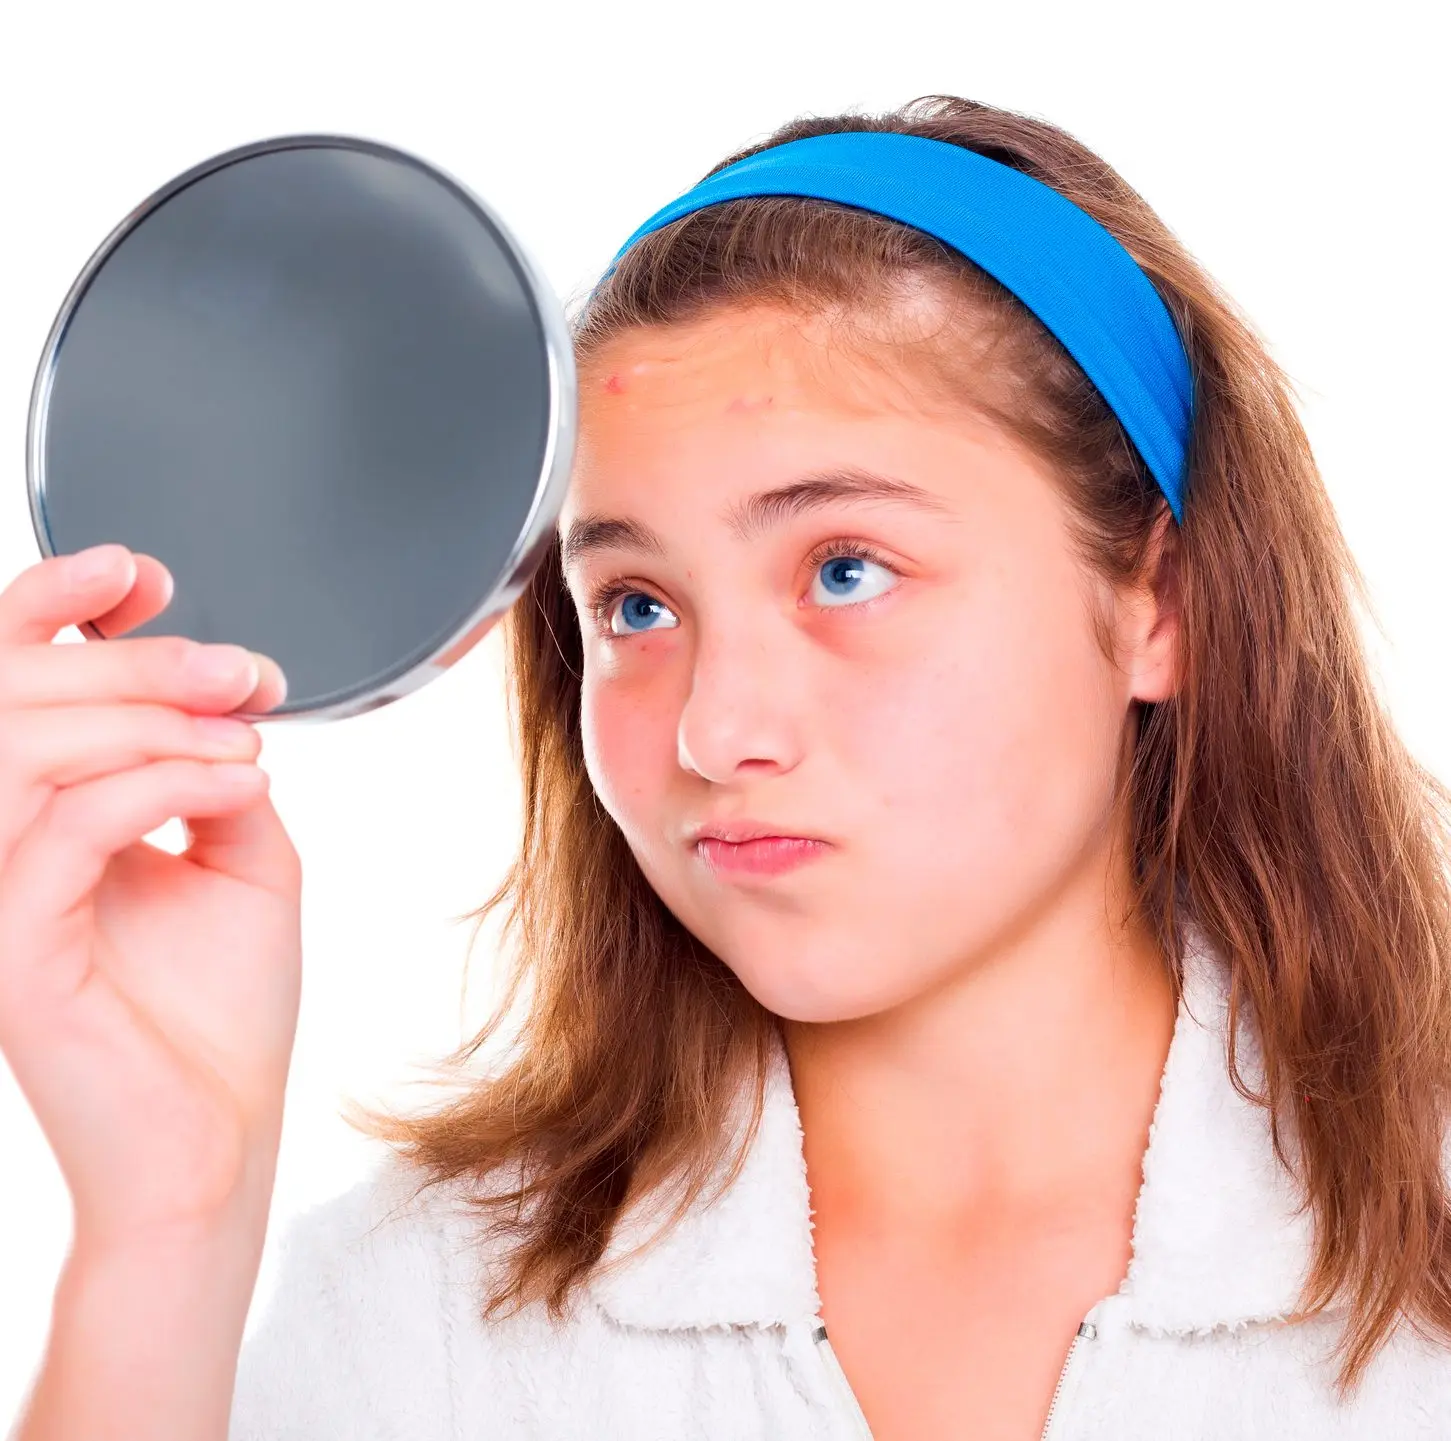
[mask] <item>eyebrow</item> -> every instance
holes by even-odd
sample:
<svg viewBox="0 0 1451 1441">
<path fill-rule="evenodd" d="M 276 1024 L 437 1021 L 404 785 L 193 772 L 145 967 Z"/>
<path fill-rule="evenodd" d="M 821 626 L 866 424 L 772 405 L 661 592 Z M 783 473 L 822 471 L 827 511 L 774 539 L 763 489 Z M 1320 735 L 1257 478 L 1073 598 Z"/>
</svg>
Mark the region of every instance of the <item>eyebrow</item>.
<svg viewBox="0 0 1451 1441">
<path fill-rule="evenodd" d="M 720 518 L 735 539 L 748 543 L 789 520 L 841 503 L 882 502 L 942 515 L 952 515 L 952 507 L 939 496 L 911 483 L 854 466 L 814 471 L 789 484 L 753 494 L 724 508 Z M 574 519 L 562 543 L 561 564 L 567 570 L 589 554 L 608 549 L 632 550 L 664 559 L 667 549 L 658 534 L 642 522 L 627 518 L 586 515 Z"/>
</svg>

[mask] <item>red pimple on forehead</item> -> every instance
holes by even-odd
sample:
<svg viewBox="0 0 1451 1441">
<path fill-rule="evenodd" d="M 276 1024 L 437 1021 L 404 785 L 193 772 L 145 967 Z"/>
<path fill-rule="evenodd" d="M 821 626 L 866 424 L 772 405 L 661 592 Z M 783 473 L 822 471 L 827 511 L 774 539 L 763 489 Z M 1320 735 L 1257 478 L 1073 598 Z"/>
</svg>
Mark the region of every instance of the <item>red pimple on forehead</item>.
<svg viewBox="0 0 1451 1441">
<path fill-rule="evenodd" d="M 605 382 L 603 388 L 610 393 L 621 393 L 625 388 L 624 382 L 618 373 L 612 373 Z"/>
</svg>

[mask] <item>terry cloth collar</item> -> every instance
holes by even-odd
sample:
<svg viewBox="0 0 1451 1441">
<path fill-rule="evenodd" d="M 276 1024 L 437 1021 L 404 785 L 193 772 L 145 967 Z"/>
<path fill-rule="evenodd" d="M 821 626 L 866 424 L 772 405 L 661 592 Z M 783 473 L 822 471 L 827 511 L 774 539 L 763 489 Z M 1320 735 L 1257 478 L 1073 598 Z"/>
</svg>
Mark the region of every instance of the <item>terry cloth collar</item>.
<svg viewBox="0 0 1451 1441">
<path fill-rule="evenodd" d="M 1309 1211 L 1297 1214 L 1297 1190 L 1272 1151 L 1267 1114 L 1239 1095 L 1226 1073 L 1228 967 L 1191 925 L 1183 958 L 1184 988 L 1150 1129 L 1133 1226 L 1132 1259 L 1115 1301 L 1125 1322 L 1157 1332 L 1185 1334 L 1285 1317 L 1294 1312 L 1310 1256 L 1312 1233 Z M 620 1259 L 659 1228 L 661 1215 L 647 1197 L 622 1215 L 588 1288 L 592 1300 L 620 1324 L 652 1329 L 802 1323 L 818 1314 L 810 1201 L 800 1123 L 784 1046 L 778 1041 L 769 1068 L 761 1126 L 735 1182 L 712 1204 L 698 1201 L 674 1227 L 634 1259 Z M 1247 1082 L 1259 1084 L 1259 1055 L 1245 1017 L 1241 1017 L 1239 1063 Z"/>
</svg>

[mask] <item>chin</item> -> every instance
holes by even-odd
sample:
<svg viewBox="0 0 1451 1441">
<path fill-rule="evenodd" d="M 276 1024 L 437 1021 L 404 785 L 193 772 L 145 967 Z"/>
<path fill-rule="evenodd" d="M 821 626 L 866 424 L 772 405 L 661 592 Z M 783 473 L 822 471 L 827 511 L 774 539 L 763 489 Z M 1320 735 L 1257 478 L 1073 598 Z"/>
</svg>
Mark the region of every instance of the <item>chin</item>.
<svg viewBox="0 0 1451 1441">
<path fill-rule="evenodd" d="M 749 968 L 732 967 L 744 986 L 763 1007 L 785 1020 L 801 1023 L 827 1023 L 854 1020 L 887 1011 L 909 997 L 897 987 L 888 988 L 882 983 L 884 978 L 851 976 L 838 970 L 800 971 L 798 957 L 796 969 L 786 966 L 761 973 L 758 964 Z"/>
</svg>

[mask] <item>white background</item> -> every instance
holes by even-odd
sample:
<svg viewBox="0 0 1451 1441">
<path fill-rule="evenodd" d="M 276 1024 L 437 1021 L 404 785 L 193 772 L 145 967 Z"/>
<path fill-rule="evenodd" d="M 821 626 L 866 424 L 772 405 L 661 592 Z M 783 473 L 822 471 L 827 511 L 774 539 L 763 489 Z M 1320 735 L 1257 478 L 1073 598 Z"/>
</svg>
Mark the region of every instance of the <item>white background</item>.
<svg viewBox="0 0 1451 1441">
<path fill-rule="evenodd" d="M 1035 113 L 1066 127 L 1115 164 L 1249 313 L 1294 381 L 1327 484 L 1369 582 L 1381 629 L 1366 632 L 1387 698 L 1414 753 L 1450 778 L 1447 543 L 1451 498 L 1446 457 L 1448 292 L 1443 212 L 1447 132 L 1439 7 L 1396 0 L 1369 8 L 1227 0 L 1208 8 L 1155 2 L 803 4 L 794 0 L 561 6 L 253 0 L 245 6 L 34 0 L 4 22 L 0 323 L 0 585 L 38 558 L 23 487 L 24 421 L 34 366 L 57 306 L 92 250 L 132 207 L 171 176 L 216 152 L 263 136 L 302 131 L 350 132 L 390 142 L 432 159 L 496 205 L 564 300 L 589 285 L 634 226 L 727 153 L 797 114 L 885 108 L 939 90 Z M 457 1044 L 488 998 L 489 936 L 481 938 L 464 1012 L 459 997 L 468 927 L 450 920 L 481 902 L 502 875 L 518 833 L 496 631 L 444 677 L 399 703 L 346 722 L 310 728 L 262 727 L 274 797 L 305 859 L 305 984 L 270 1237 L 299 1208 L 343 1189 L 374 1153 L 335 1113 L 342 1095 L 407 1102 L 415 1066 Z M 69 1200 L 39 1129 L 0 1059 L 0 1421 L 9 1424 L 44 1345 L 51 1293 L 69 1239 Z"/>
</svg>

